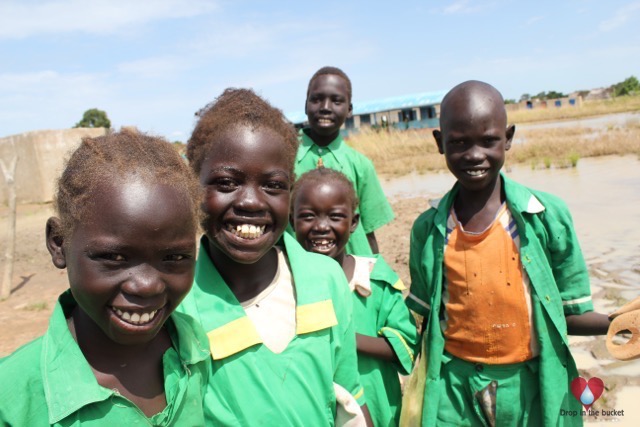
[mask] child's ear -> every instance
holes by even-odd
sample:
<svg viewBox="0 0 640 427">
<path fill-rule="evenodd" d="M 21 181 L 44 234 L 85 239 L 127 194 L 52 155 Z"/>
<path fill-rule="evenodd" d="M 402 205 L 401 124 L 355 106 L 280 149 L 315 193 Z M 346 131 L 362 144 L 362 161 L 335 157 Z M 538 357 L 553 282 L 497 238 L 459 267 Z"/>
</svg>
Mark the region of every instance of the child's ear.
<svg viewBox="0 0 640 427">
<path fill-rule="evenodd" d="M 353 110 L 353 106 L 351 102 L 349 104 L 349 108 L 347 118 L 351 118 L 352 116 Z"/>
<path fill-rule="evenodd" d="M 515 125 L 510 125 L 506 130 L 506 137 L 505 150 L 509 150 L 511 146 L 512 140 L 514 136 L 515 132 Z"/>
<path fill-rule="evenodd" d="M 354 214 L 352 220 L 352 222 L 350 228 L 350 233 L 356 232 L 355 231 L 359 223 L 360 218 L 360 214 Z"/>
<path fill-rule="evenodd" d="M 444 151 L 442 143 L 442 134 L 440 130 L 436 129 L 434 129 L 432 134 L 435 140 L 440 154 L 444 154 Z"/>
<path fill-rule="evenodd" d="M 53 264 L 60 269 L 66 268 L 66 261 L 63 247 L 64 241 L 62 230 L 62 223 L 60 219 L 55 217 L 48 218 L 46 225 L 46 245 L 52 259 Z"/>
</svg>

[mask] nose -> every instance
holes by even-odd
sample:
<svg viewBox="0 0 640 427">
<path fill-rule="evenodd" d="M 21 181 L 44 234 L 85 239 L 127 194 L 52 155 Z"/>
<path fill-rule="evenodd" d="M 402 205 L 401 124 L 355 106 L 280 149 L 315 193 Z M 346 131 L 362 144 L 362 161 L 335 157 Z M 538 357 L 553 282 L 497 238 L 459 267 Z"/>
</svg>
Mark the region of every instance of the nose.
<svg viewBox="0 0 640 427">
<path fill-rule="evenodd" d="M 123 291 L 130 295 L 142 298 L 150 298 L 164 293 L 165 289 L 165 283 L 162 276 L 162 272 L 150 264 L 141 264 L 134 268 L 128 271 L 128 278 L 127 278 L 123 287 Z"/>
<path fill-rule="evenodd" d="M 330 108 L 331 102 L 329 98 L 326 98 L 321 101 L 321 105 L 320 106 L 322 111 L 330 111 Z"/>
<path fill-rule="evenodd" d="M 472 144 L 466 152 L 465 155 L 466 160 L 470 161 L 471 162 L 479 162 L 483 160 L 484 158 L 484 152 L 482 148 L 476 144 Z"/>
<path fill-rule="evenodd" d="M 318 233 L 325 233 L 329 231 L 329 223 L 327 218 L 325 217 L 319 217 L 315 222 L 312 230 Z"/>
<path fill-rule="evenodd" d="M 240 210 L 250 212 L 254 212 L 261 211 L 265 209 L 265 203 L 263 198 L 263 194 L 258 185 L 246 185 L 238 196 L 237 201 L 236 207 Z"/>
</svg>

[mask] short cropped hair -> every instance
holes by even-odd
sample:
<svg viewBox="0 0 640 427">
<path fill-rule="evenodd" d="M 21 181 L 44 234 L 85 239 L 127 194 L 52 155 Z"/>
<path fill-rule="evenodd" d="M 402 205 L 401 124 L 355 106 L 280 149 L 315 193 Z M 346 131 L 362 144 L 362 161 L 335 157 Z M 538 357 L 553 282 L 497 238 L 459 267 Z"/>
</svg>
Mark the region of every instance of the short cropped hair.
<svg viewBox="0 0 640 427">
<path fill-rule="evenodd" d="M 291 180 L 294 179 L 294 164 L 299 142 L 295 129 L 286 119 L 281 111 L 273 106 L 250 89 L 244 89 L 228 88 L 214 101 L 198 112 L 199 119 L 192 134 L 187 146 L 187 157 L 195 173 L 199 175 L 204 160 L 216 138 L 224 132 L 239 126 L 247 126 L 253 131 L 259 129 L 270 129 L 282 138 L 283 144 L 283 156 L 287 159 Z"/>
<path fill-rule="evenodd" d="M 58 182 L 54 202 L 54 206 L 57 216 L 61 219 L 63 237 L 68 238 L 79 223 L 84 219 L 93 198 L 100 197 L 93 192 L 99 185 L 108 182 L 120 183 L 132 176 L 150 183 L 158 183 L 175 188 L 188 199 L 196 233 L 201 216 L 200 207 L 202 190 L 199 182 L 185 161 L 171 144 L 163 138 L 148 135 L 132 130 L 124 130 L 93 138 L 89 137 L 83 138 L 79 147 L 72 153 Z"/>
<path fill-rule="evenodd" d="M 318 167 L 307 172 L 301 175 L 294 185 L 292 192 L 291 203 L 291 212 L 293 212 L 297 198 L 301 190 L 305 185 L 312 184 L 325 184 L 327 183 L 341 185 L 343 188 L 351 204 L 352 211 L 355 212 L 359 204 L 359 200 L 353 184 L 346 175 L 339 171 L 330 168 L 322 167 Z"/>
<path fill-rule="evenodd" d="M 340 77 L 344 79 L 347 86 L 348 102 L 351 102 L 352 98 L 352 84 L 350 79 L 345 72 L 340 69 L 336 67 L 330 66 L 325 66 L 316 71 L 309 81 L 307 92 L 307 98 L 308 100 L 311 85 L 316 78 L 322 75 L 335 75 Z"/>
</svg>

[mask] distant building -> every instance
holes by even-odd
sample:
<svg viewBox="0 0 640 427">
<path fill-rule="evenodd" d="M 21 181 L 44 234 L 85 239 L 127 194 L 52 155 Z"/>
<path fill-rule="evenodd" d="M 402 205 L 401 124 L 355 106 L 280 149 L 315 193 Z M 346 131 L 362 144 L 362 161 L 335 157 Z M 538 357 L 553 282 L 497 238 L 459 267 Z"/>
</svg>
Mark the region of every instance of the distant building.
<svg viewBox="0 0 640 427">
<path fill-rule="evenodd" d="M 401 129 L 420 128 L 439 128 L 440 104 L 447 91 L 438 91 L 386 98 L 372 101 L 353 103 L 353 114 L 351 118 L 347 119 L 342 129 L 344 135 L 366 127 L 393 127 Z M 303 127 L 307 121 L 305 112 L 296 112 L 285 115 L 297 128 Z"/>
<path fill-rule="evenodd" d="M 543 109 L 550 108 L 573 107 L 582 107 L 582 97 L 577 92 L 561 98 L 551 99 L 541 99 L 535 98 L 527 100 L 522 100 L 518 103 L 506 104 L 505 107 L 508 112 L 518 111 L 524 109 Z"/>
</svg>

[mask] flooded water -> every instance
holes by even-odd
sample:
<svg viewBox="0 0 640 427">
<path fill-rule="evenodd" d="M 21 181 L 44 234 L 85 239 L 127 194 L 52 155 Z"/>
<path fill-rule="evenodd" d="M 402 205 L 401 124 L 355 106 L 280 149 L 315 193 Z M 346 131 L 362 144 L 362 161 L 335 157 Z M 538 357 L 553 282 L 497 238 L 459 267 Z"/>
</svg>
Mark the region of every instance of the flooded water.
<svg viewBox="0 0 640 427">
<path fill-rule="evenodd" d="M 607 115 L 566 120 L 525 124 L 520 125 L 516 124 L 518 130 L 540 129 L 563 128 L 579 127 L 584 128 L 601 129 L 605 129 L 612 126 L 624 126 L 629 122 L 636 122 L 640 120 L 640 112 L 623 112 L 625 113 L 611 114 Z"/>
</svg>

